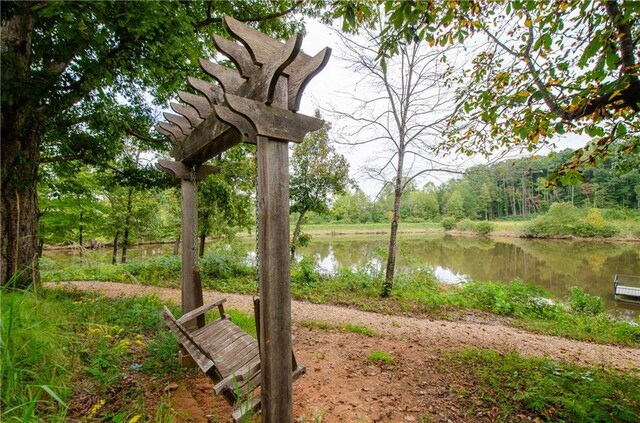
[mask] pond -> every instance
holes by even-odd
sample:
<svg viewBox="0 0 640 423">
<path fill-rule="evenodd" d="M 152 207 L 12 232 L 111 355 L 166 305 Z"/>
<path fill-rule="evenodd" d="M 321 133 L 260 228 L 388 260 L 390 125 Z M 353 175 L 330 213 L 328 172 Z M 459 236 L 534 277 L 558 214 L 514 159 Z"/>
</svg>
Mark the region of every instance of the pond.
<svg viewBox="0 0 640 423">
<path fill-rule="evenodd" d="M 628 317 L 640 314 L 640 306 L 633 304 L 614 301 L 613 295 L 613 278 L 616 273 L 640 275 L 640 246 L 636 243 L 609 242 L 600 240 L 574 241 L 439 235 L 407 235 L 399 237 L 398 272 L 419 268 L 431 268 L 442 283 L 457 283 L 464 280 L 507 282 L 517 278 L 538 285 L 560 298 L 566 297 L 573 286 L 581 287 L 585 292 L 602 297 L 607 308 L 618 310 Z M 342 268 L 355 268 L 367 266 L 383 269 L 387 240 L 386 236 L 368 236 L 351 237 L 314 237 L 310 245 L 300 250 L 298 256 L 313 259 L 321 270 L 329 272 Z M 129 261 L 142 261 L 160 255 L 171 253 L 172 245 L 167 244 L 161 245 L 155 244 L 130 248 Z M 60 262 L 70 258 L 75 253 L 48 250 L 44 254 Z M 107 249 L 91 254 L 98 260 L 106 262 L 111 258 Z M 242 242 L 249 254 L 255 254 L 255 242 L 247 239 Z"/>
</svg>

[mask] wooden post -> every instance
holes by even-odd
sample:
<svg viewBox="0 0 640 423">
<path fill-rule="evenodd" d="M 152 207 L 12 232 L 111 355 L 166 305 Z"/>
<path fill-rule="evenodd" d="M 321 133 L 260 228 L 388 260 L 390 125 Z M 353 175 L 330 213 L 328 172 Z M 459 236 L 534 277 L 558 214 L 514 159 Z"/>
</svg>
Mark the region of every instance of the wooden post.
<svg viewBox="0 0 640 423">
<path fill-rule="evenodd" d="M 189 179 L 181 179 L 181 219 L 182 257 L 182 272 L 181 276 L 182 284 L 182 299 L 181 297 L 182 315 L 203 305 L 203 297 L 202 290 L 197 290 L 195 285 L 194 276 L 194 271 L 196 267 L 197 254 L 196 249 L 197 225 L 197 181 Z M 199 327 L 195 319 L 185 323 L 185 327 L 191 331 Z"/>
<path fill-rule="evenodd" d="M 205 178 L 210 174 L 218 172 L 219 168 L 213 166 L 199 165 L 191 169 L 182 163 L 173 161 L 161 160 L 156 163 L 156 167 L 166 172 L 174 178 L 181 180 L 181 211 L 182 269 L 181 277 L 182 289 L 181 307 L 182 305 L 182 315 L 203 305 L 202 286 L 198 278 L 196 241 L 197 237 L 197 182 Z M 194 319 L 183 324 L 189 330 L 193 330 L 204 325 L 204 319 Z"/>
<path fill-rule="evenodd" d="M 258 216 L 259 277 L 261 298 L 260 321 L 261 345 L 260 349 L 262 382 L 262 422 L 292 422 L 292 363 L 290 359 L 291 353 L 291 299 L 289 253 L 289 200 L 288 143 L 258 135 L 257 142 Z M 278 83 L 276 99 L 281 105 L 286 100 L 286 80 L 282 77 Z"/>
</svg>

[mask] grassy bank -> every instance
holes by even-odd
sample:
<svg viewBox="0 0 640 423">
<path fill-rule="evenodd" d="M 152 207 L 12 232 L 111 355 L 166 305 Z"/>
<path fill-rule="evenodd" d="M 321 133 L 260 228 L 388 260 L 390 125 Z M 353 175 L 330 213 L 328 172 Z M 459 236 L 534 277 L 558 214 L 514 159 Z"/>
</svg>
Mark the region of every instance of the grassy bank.
<svg viewBox="0 0 640 423">
<path fill-rule="evenodd" d="M 164 329 L 160 316 L 162 305 L 156 297 L 109 299 L 94 294 L 53 290 L 43 290 L 36 295 L 32 292 L 2 292 L 0 395 L 2 405 L 0 413 L 0 421 L 94 421 L 127 422 L 145 421 L 168 422 L 174 420 L 168 398 L 162 397 L 163 387 L 180 377 L 185 371 L 177 366 L 176 355 L 178 348 L 173 336 Z M 246 330 L 255 334 L 254 321 L 243 314 L 232 310 L 232 319 Z M 148 392 L 159 392 L 156 396 L 148 396 Z"/>
<path fill-rule="evenodd" d="M 511 237 L 559 238 L 576 237 L 588 238 L 599 237 L 633 240 L 640 240 L 640 212 L 633 210 L 594 209 L 574 207 L 567 203 L 553 204 L 548 213 L 541 215 L 517 216 L 501 220 L 483 221 L 472 221 L 468 219 L 457 220 L 446 216 L 439 222 L 399 222 L 399 233 L 409 234 L 430 233 L 439 233 L 447 231 Z M 388 234 L 390 229 L 390 223 L 378 223 L 354 224 L 333 223 L 304 225 L 304 233 L 314 236 L 329 236 L 375 234 Z"/>
<path fill-rule="evenodd" d="M 499 414 L 493 417 L 493 421 L 524 421 L 523 417 L 533 420 L 585 422 L 590 421 L 606 421 L 635 422 L 640 412 L 640 379 L 636 376 L 627 376 L 597 368 L 592 368 L 564 365 L 545 359 L 524 358 L 515 353 L 503 354 L 490 350 L 465 349 L 449 355 L 450 361 L 448 365 L 471 378 L 479 381 L 479 388 L 474 392 L 461 392 L 462 397 L 471 413 L 485 406 L 493 406 Z M 475 401 L 470 401 L 468 397 L 473 397 Z"/>
<path fill-rule="evenodd" d="M 317 271 L 314 263 L 304 260 L 292 267 L 292 293 L 294 298 L 319 303 L 342 305 L 379 313 L 424 316 L 453 319 L 460 315 L 480 312 L 500 316 L 504 322 L 533 332 L 556 335 L 581 340 L 635 346 L 640 345 L 640 319 L 634 324 L 616 320 L 604 311 L 602 299 L 585 294 L 578 288 L 573 289 L 571 296 L 563 299 L 551 298 L 544 290 L 517 280 L 509 284 L 491 283 L 466 283 L 459 287 L 439 284 L 433 274 L 425 269 L 397 275 L 390 298 L 380 298 L 383 274 L 373 268 L 343 269 L 334 274 L 325 274 Z M 179 288 L 181 258 L 173 256 L 164 256 L 145 262 L 114 266 L 86 261 L 74 266 L 58 267 L 51 263 L 43 267 L 42 280 L 52 282 L 70 280 L 103 280 Z M 255 268 L 245 262 L 242 251 L 219 249 L 206 255 L 200 263 L 202 282 L 205 289 L 250 294 L 256 293 Z"/>
</svg>

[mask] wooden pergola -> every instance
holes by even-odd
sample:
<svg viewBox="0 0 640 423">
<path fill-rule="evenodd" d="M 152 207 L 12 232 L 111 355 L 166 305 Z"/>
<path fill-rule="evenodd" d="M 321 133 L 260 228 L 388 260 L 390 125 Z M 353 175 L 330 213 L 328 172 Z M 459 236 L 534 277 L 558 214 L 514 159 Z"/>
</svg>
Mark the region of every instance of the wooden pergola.
<svg viewBox="0 0 640 423">
<path fill-rule="evenodd" d="M 197 224 L 197 182 L 217 171 L 216 167 L 204 165 L 206 161 L 242 142 L 257 144 L 257 167 L 258 273 L 261 299 L 260 316 L 260 338 L 262 416 L 262 422 L 283 422 L 292 421 L 291 301 L 289 254 L 289 195 L 288 142 L 301 142 L 307 133 L 322 128 L 323 120 L 297 113 L 304 89 L 310 80 L 324 68 L 330 56 L 330 49 L 326 48 L 312 58 L 301 51 L 302 36 L 297 34 L 282 43 L 226 15 L 223 23 L 236 42 L 214 35 L 214 46 L 237 66 L 235 70 L 200 58 L 200 68 L 217 82 L 217 85 L 190 76 L 187 83 L 201 95 L 178 91 L 182 103 L 171 103 L 171 107 L 177 114 L 165 113 L 166 122 L 159 123 L 157 130 L 170 138 L 174 146 L 174 161 L 160 160 L 156 166 L 181 180 L 182 200 L 182 314 L 186 313 L 202 305 L 203 299 L 197 266 L 196 244 Z M 198 321 L 187 322 L 187 327 L 198 328 Z"/>
</svg>

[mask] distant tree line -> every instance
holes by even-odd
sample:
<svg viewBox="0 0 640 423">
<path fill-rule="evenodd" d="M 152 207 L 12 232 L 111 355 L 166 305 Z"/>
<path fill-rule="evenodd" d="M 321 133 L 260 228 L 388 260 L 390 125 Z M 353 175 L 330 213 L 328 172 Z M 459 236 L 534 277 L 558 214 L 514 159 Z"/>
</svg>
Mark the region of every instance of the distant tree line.
<svg viewBox="0 0 640 423">
<path fill-rule="evenodd" d="M 401 219 L 405 221 L 437 221 L 445 215 L 460 219 L 489 220 L 527 216 L 533 214 L 546 213 L 553 203 L 569 203 L 579 207 L 640 209 L 640 153 L 616 150 L 597 167 L 584 166 L 580 168 L 582 178 L 570 180 L 566 184 L 554 183 L 552 177 L 559 167 L 571 160 L 574 152 L 569 149 L 546 156 L 534 156 L 503 161 L 492 165 L 479 165 L 468 169 L 462 177 L 449 180 L 437 188 L 431 182 L 420 188 L 411 183 L 404 194 L 400 212 Z M 318 223 L 332 221 L 351 223 L 388 222 L 391 217 L 393 202 L 393 193 L 390 186 L 384 188 L 376 200 L 372 200 L 358 188 L 337 198 L 327 216 L 311 216 L 309 221 Z"/>
</svg>

